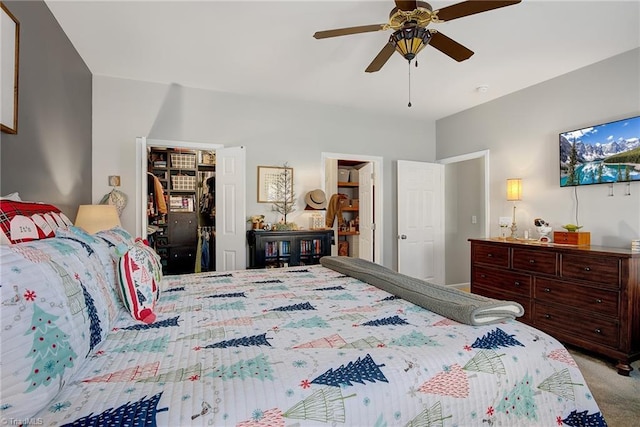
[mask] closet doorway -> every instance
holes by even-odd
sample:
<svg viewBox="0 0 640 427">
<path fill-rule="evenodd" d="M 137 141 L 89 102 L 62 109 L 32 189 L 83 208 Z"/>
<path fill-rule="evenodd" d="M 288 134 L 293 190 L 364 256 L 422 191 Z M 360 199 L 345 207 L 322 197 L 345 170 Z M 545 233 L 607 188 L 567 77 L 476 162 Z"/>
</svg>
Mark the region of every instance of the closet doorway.
<svg viewBox="0 0 640 427">
<path fill-rule="evenodd" d="M 347 255 L 361 258 L 382 264 L 383 246 L 383 225 L 382 162 L 382 157 L 337 153 L 321 153 L 324 188 L 325 193 L 329 199 L 336 194 L 341 194 L 344 199 L 343 204 L 345 208 L 342 216 L 346 220 L 341 229 L 339 220 L 334 222 L 334 237 L 336 244 L 332 248 L 332 255 L 338 255 L 341 242 Z M 353 228 L 351 221 L 355 223 Z"/>
<path fill-rule="evenodd" d="M 219 144 L 159 140 L 136 138 L 139 176 L 136 194 L 136 226 L 138 235 L 146 237 L 161 256 L 164 273 L 177 274 L 208 271 L 226 271 L 246 268 L 246 255 L 244 229 L 245 205 L 245 147 L 225 147 Z"/>
</svg>

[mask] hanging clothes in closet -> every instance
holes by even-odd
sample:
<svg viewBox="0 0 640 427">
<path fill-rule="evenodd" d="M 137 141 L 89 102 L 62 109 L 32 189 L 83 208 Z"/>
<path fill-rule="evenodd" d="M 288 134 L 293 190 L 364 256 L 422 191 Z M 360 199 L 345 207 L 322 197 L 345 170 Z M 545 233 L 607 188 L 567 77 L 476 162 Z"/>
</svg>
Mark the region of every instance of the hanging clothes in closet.
<svg viewBox="0 0 640 427">
<path fill-rule="evenodd" d="M 198 227 L 198 245 L 196 253 L 196 259 L 195 272 L 215 271 L 215 266 L 212 257 L 214 253 L 213 246 L 215 232 L 213 227 L 208 226 Z"/>
</svg>

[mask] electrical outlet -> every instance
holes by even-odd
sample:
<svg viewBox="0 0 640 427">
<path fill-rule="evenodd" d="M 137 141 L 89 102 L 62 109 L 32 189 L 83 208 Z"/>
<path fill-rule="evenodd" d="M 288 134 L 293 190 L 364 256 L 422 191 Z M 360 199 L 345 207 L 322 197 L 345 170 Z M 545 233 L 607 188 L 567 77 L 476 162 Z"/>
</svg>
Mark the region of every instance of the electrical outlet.
<svg viewBox="0 0 640 427">
<path fill-rule="evenodd" d="M 477 217 L 476 215 L 472 215 L 471 218 L 471 222 L 472 224 L 476 224 L 477 222 Z"/>
<path fill-rule="evenodd" d="M 499 217 L 499 225 L 503 226 L 507 226 L 511 225 L 512 221 L 511 217 Z"/>
</svg>

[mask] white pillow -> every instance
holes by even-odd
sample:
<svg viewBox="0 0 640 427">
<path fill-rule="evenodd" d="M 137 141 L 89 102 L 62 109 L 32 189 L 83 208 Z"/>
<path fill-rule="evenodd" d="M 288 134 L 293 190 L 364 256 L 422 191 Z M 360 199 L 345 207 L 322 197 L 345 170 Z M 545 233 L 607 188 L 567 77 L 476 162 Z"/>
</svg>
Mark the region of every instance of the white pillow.
<svg viewBox="0 0 640 427">
<path fill-rule="evenodd" d="M 22 201 L 20 197 L 18 192 L 14 192 L 1 197 L 0 198 L 2 200 L 21 201 Z"/>
</svg>

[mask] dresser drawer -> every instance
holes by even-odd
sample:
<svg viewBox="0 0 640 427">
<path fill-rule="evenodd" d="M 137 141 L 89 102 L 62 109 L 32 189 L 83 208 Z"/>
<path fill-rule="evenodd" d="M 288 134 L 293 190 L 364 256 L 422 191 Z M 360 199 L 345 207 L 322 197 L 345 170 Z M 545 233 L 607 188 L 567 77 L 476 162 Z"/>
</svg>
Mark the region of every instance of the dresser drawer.
<svg viewBox="0 0 640 427">
<path fill-rule="evenodd" d="M 561 277 L 596 282 L 598 286 L 619 289 L 620 277 L 620 260 L 615 257 L 598 257 L 566 254 L 562 255 L 561 266 Z"/>
<path fill-rule="evenodd" d="M 534 321 L 534 325 L 558 339 L 562 341 L 575 342 L 575 340 L 586 340 L 595 343 L 612 347 L 617 347 L 619 342 L 619 336 L 618 321 L 592 316 L 578 314 L 564 308 L 559 308 L 536 302 L 535 306 Z"/>
<path fill-rule="evenodd" d="M 547 251 L 525 250 L 527 249 L 513 248 L 513 260 L 512 264 L 514 269 L 546 274 L 555 275 L 557 270 L 557 254 L 553 252 Z"/>
<path fill-rule="evenodd" d="M 474 271 L 472 280 L 473 284 L 480 285 L 486 288 L 494 289 L 498 292 L 508 292 L 514 294 L 522 295 L 528 297 L 531 295 L 531 276 L 524 274 L 498 270 L 476 266 L 473 271 Z"/>
<path fill-rule="evenodd" d="M 472 246 L 473 250 L 472 257 L 472 263 L 480 263 L 499 267 L 508 268 L 509 264 L 509 248 L 506 246 L 499 246 L 478 244 Z"/>
<path fill-rule="evenodd" d="M 179 246 L 177 247 L 172 247 L 168 248 L 168 274 L 178 274 L 193 273 L 195 270 L 196 250 L 196 246 L 189 246 L 183 247 Z"/>
<path fill-rule="evenodd" d="M 487 287 L 480 285 L 472 284 L 472 293 L 500 300 L 514 301 L 522 305 L 524 309 L 524 315 L 516 319 L 527 323 L 531 323 L 533 319 L 531 307 L 531 300 L 528 296 L 503 292 L 501 290 L 494 287 Z"/>
<path fill-rule="evenodd" d="M 537 302 L 558 304 L 566 308 L 571 307 L 590 313 L 596 313 L 616 318 L 618 317 L 618 307 L 619 293 L 611 290 L 605 290 L 544 278 L 535 278 L 534 289 L 534 297 Z"/>
</svg>

